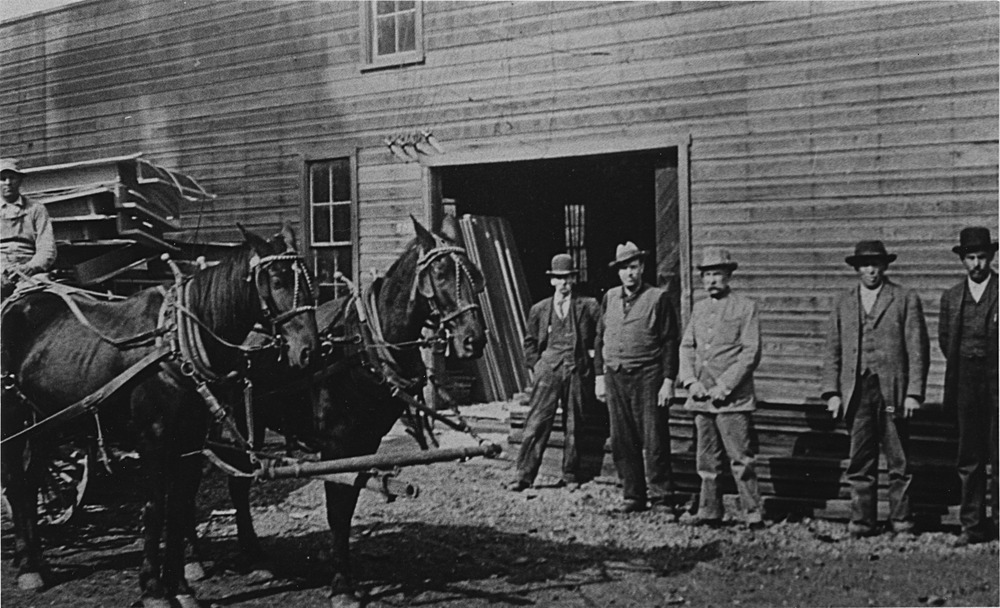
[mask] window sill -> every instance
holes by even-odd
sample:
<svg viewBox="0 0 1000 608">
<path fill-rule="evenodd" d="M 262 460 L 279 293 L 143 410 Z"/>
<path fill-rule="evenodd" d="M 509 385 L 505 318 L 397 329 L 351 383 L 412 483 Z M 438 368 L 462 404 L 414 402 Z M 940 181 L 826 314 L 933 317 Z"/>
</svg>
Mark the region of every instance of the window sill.
<svg viewBox="0 0 1000 608">
<path fill-rule="evenodd" d="M 369 62 L 360 66 L 359 71 L 362 73 L 406 67 L 412 65 L 423 65 L 425 61 L 423 54 L 411 53 L 402 54 L 384 57 Z"/>
</svg>

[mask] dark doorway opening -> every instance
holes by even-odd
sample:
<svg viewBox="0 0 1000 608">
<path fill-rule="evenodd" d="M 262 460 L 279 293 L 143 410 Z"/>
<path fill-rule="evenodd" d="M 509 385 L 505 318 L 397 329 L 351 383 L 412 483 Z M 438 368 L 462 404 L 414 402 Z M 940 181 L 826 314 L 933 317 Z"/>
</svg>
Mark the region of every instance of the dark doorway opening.
<svg viewBox="0 0 1000 608">
<path fill-rule="evenodd" d="M 439 171 L 442 198 L 459 215 L 467 214 L 505 217 L 509 220 L 516 239 L 532 302 L 551 295 L 552 288 L 545 273 L 554 254 L 570 250 L 583 270 L 579 292 L 598 297 L 618 283 L 617 274 L 608 267 L 618 243 L 631 241 L 651 253 L 646 265 L 646 281 L 656 285 L 667 285 L 679 302 L 679 276 L 677 148 L 659 150 L 489 164 L 442 167 Z"/>
</svg>

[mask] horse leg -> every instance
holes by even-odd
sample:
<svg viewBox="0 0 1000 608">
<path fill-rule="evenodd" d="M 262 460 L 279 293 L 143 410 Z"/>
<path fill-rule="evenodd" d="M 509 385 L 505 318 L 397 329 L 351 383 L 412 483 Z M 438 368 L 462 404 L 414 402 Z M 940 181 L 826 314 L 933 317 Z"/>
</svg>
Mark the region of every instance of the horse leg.
<svg viewBox="0 0 1000 608">
<path fill-rule="evenodd" d="M 330 586 L 331 608 L 353 608 L 361 605 L 356 591 L 351 570 L 350 548 L 349 544 L 351 525 L 359 494 L 359 489 L 345 484 L 326 482 L 325 487 L 328 523 L 331 531 L 331 556 L 333 573 Z"/>
<path fill-rule="evenodd" d="M 166 494 L 163 446 L 153 450 L 144 446 L 140 451 L 140 463 L 146 499 L 142 512 L 143 534 L 143 558 L 139 574 L 139 583 L 144 608 L 151 608 L 170 605 L 166 600 L 161 578 L 161 566 L 160 543 L 165 521 L 164 505 Z"/>
<path fill-rule="evenodd" d="M 17 442 L 3 451 L 3 478 L 6 496 L 11 509 L 15 535 L 15 561 L 18 567 L 18 587 L 23 590 L 42 590 L 45 585 L 43 574 L 46 570 L 37 525 L 38 477 L 41 464 L 37 455 L 32 454 L 29 444 L 23 442 Z"/>
<path fill-rule="evenodd" d="M 195 529 L 195 499 L 200 481 L 202 469 L 202 462 L 200 457 L 187 456 L 174 459 L 175 465 L 170 473 L 168 491 L 166 502 L 166 517 L 165 544 L 162 573 L 162 584 L 167 595 L 171 595 L 182 607 L 198 605 L 194 592 L 184 575 L 185 570 L 184 557 L 190 532 Z"/>
</svg>

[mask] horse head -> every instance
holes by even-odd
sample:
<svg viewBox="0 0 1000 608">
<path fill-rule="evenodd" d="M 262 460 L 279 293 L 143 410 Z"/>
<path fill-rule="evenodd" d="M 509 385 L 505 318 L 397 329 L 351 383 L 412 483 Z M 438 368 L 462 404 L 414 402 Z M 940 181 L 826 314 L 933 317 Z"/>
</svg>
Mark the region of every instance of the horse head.
<svg viewBox="0 0 1000 608">
<path fill-rule="evenodd" d="M 486 343 L 485 323 L 479 306 L 476 302 L 478 294 L 484 290 L 484 279 L 479 269 L 469 259 L 464 248 L 457 244 L 459 239 L 456 225 L 453 218 L 448 218 L 443 222 L 441 234 L 432 233 L 411 216 L 417 236 L 418 255 L 411 301 L 418 295 L 424 299 L 431 309 L 432 319 L 437 321 L 439 333 L 445 337 L 449 353 L 458 358 L 476 358 L 481 356 Z"/>
<path fill-rule="evenodd" d="M 317 352 L 319 342 L 315 316 L 315 304 L 310 276 L 302 257 L 298 254 L 295 233 L 286 221 L 281 231 L 268 241 L 247 231 L 237 224 L 253 254 L 250 260 L 251 274 L 247 277 L 255 285 L 265 323 L 270 325 L 270 333 L 276 337 L 280 336 L 283 350 L 287 353 L 290 364 L 295 367 L 303 368 L 308 366 L 313 353 Z"/>
</svg>

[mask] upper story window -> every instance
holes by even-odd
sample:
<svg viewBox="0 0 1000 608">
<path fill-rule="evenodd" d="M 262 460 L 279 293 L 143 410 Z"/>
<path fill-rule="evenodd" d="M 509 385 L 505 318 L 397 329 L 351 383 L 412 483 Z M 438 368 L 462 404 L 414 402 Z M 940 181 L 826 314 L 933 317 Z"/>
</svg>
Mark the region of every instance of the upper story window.
<svg viewBox="0 0 1000 608">
<path fill-rule="evenodd" d="M 377 68 L 423 62 L 422 9 L 422 0 L 369 0 L 361 3 L 362 17 L 362 26 L 363 62 L 365 68 Z"/>
<path fill-rule="evenodd" d="M 351 158 L 338 158 L 308 163 L 310 247 L 321 302 L 334 297 L 350 294 L 345 284 L 334 279 L 338 271 L 349 279 L 355 279 L 354 273 L 355 241 L 354 203 Z"/>
</svg>

